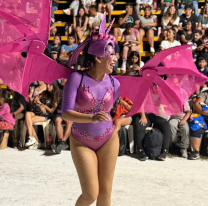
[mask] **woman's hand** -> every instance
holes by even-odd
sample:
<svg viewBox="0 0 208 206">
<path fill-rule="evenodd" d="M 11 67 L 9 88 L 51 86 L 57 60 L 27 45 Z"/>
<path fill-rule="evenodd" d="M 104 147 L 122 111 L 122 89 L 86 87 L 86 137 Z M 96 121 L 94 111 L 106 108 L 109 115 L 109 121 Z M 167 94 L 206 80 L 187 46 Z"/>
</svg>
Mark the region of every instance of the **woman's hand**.
<svg viewBox="0 0 208 206">
<path fill-rule="evenodd" d="M 139 122 L 142 124 L 140 125 L 146 126 L 147 122 L 147 121 L 146 117 L 143 116 L 143 118 L 142 116 Z"/>
<path fill-rule="evenodd" d="M 45 114 L 46 113 L 46 109 L 42 106 L 40 106 L 40 108 L 43 114 Z"/>
<path fill-rule="evenodd" d="M 123 105 L 129 112 L 131 109 L 131 105 L 128 104 L 128 103 L 121 99 L 119 103 L 119 104 Z"/>
<path fill-rule="evenodd" d="M 36 96 L 38 97 L 35 97 L 34 102 L 37 104 L 42 104 L 40 101 L 40 97 Z"/>
<path fill-rule="evenodd" d="M 133 67 L 134 71 L 140 71 L 142 69 L 136 64 L 134 64 Z"/>
<path fill-rule="evenodd" d="M 111 120 L 110 116 L 106 113 L 102 111 L 100 112 L 99 112 L 95 115 L 92 117 L 92 122 L 94 123 L 106 121 L 111 121 Z"/>
</svg>

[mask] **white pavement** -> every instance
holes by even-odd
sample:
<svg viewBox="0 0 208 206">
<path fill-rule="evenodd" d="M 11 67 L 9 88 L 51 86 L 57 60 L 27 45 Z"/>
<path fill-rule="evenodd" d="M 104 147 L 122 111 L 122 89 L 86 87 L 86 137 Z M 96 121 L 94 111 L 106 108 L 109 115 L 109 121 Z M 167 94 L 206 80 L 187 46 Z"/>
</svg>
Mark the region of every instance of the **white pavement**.
<svg viewBox="0 0 208 206">
<path fill-rule="evenodd" d="M 167 158 L 166 162 L 152 161 L 141 162 L 138 160 L 128 156 L 118 157 L 113 187 L 112 198 L 112 206 L 192 206 L 190 205 L 204 206 L 208 206 L 208 160 L 203 160 L 192 161 L 179 158 Z M 74 206 L 77 198 L 81 192 L 79 182 L 71 156 L 70 151 L 64 151 L 59 155 L 54 155 L 49 151 L 38 150 L 32 151 L 30 150 L 20 151 L 9 148 L 0 152 L 0 206 Z"/>
</svg>

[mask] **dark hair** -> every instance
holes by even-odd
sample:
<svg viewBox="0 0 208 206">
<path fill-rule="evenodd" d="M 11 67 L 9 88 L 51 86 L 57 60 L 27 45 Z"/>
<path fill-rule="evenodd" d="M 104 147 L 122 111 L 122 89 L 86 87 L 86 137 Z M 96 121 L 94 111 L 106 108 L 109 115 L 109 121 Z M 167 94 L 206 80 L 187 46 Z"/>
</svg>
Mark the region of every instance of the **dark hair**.
<svg viewBox="0 0 208 206">
<path fill-rule="evenodd" d="M 129 28 L 134 28 L 134 24 L 132 23 L 127 23 L 126 26 L 126 30 L 131 29 Z"/>
<path fill-rule="evenodd" d="M 61 42 L 61 35 L 59 34 L 55 34 L 54 38 L 57 37 L 60 39 Z"/>
<path fill-rule="evenodd" d="M 188 9 L 188 8 L 193 10 L 192 5 L 188 4 L 186 4 L 185 9 L 185 10 Z"/>
<path fill-rule="evenodd" d="M 71 37 L 73 37 L 75 40 L 75 34 L 73 33 L 69 34 L 68 33 L 68 38 Z"/>
<path fill-rule="evenodd" d="M 197 63 L 199 63 L 199 62 L 204 60 L 205 61 L 207 62 L 207 59 L 203 56 L 199 56 L 197 59 Z"/>
<path fill-rule="evenodd" d="M 97 12 L 97 7 L 95 5 L 91 5 L 89 8 L 89 9 L 96 10 Z"/>
<path fill-rule="evenodd" d="M 54 107 L 57 102 L 57 105 L 60 101 L 62 97 L 62 92 L 59 85 L 57 81 L 56 81 L 51 84 L 53 87 L 53 89 L 50 93 L 48 90 L 44 91 L 41 95 L 42 96 L 40 101 L 44 103 L 48 101 L 46 100 L 51 100 L 51 106 Z"/>
<path fill-rule="evenodd" d="M 80 25 L 79 24 L 79 20 L 80 16 L 82 20 L 81 23 L 81 27 L 83 27 L 86 19 L 86 14 L 84 13 L 85 14 L 81 17 L 79 14 L 80 9 L 83 9 L 84 11 L 85 13 L 85 11 L 84 7 L 80 7 L 78 11 L 78 13 L 76 17 L 76 26 Z"/>
<path fill-rule="evenodd" d="M 174 25 L 176 24 L 172 25 L 172 27 L 173 29 L 178 28 L 178 25 Z"/>
<path fill-rule="evenodd" d="M 164 20 L 168 20 L 168 19 L 170 16 L 170 11 L 171 7 L 174 7 L 175 8 L 175 12 L 173 16 L 173 20 L 175 21 L 179 16 L 178 11 L 175 6 L 176 5 L 172 5 L 170 6 L 169 6 L 167 10 L 164 14 L 162 18 Z"/>
<path fill-rule="evenodd" d="M 130 70 L 131 60 L 133 56 L 139 57 L 138 58 L 138 62 L 136 63 L 139 67 L 140 65 L 140 57 L 139 52 L 135 51 L 132 51 L 129 56 L 127 60 L 126 66 L 126 70 Z"/>
<path fill-rule="evenodd" d="M 204 35 L 202 38 L 202 40 L 207 39 L 208 39 L 208 36 Z"/>
<path fill-rule="evenodd" d="M 133 4 L 127 3 L 126 6 L 131 6 L 129 7 L 133 8 Z"/>
<path fill-rule="evenodd" d="M 174 35 L 174 41 L 176 39 L 177 33 L 174 28 L 171 28 L 167 30 L 172 30 L 172 31 Z"/>
<path fill-rule="evenodd" d="M 198 30 L 196 30 L 195 29 L 194 34 L 197 33 L 200 35 L 202 35 L 202 31 Z"/>
<path fill-rule="evenodd" d="M 145 12 L 146 9 L 150 9 L 151 11 L 151 13 L 149 17 L 152 17 L 152 7 L 149 5 L 147 5 L 144 9 Z M 145 13 L 144 14 L 145 19 L 146 18 Z"/>
<path fill-rule="evenodd" d="M 4 99 L 4 102 L 8 104 L 10 108 L 11 112 L 13 112 L 13 99 L 10 98 L 11 93 L 10 95 L 10 93 L 11 92 L 6 89 L 0 89 L 0 97 Z"/>
</svg>

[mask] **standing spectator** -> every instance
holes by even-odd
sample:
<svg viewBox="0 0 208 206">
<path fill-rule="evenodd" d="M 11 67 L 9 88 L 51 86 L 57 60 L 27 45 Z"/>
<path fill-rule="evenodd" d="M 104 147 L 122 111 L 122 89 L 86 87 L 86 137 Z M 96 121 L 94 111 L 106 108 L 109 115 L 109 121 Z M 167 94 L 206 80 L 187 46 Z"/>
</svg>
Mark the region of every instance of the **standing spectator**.
<svg viewBox="0 0 208 206">
<path fill-rule="evenodd" d="M 27 104 L 24 97 L 20 94 L 19 93 L 12 90 L 10 90 L 10 92 L 13 97 L 13 116 L 15 119 L 15 123 L 14 130 L 12 134 L 12 144 L 15 149 L 17 149 L 20 139 L 20 120 L 22 120 L 23 119 L 27 108 Z"/>
<path fill-rule="evenodd" d="M 103 17 L 103 14 L 99 12 L 97 12 L 96 6 L 92 5 L 91 7 L 90 5 L 89 12 L 89 27 L 91 31 L 94 30 L 100 29 L 99 28 L 99 27 Z"/>
<path fill-rule="evenodd" d="M 75 32 L 77 41 L 77 45 L 78 44 L 82 42 L 82 37 L 83 37 L 86 30 L 87 30 L 87 26 L 89 19 L 87 15 L 86 16 L 85 11 L 83 7 L 81 7 L 80 9 L 79 7 L 78 15 L 75 17 L 74 15 L 73 22 L 73 28 Z"/>
<path fill-rule="evenodd" d="M 109 16 L 108 23 L 112 22 L 111 21 L 111 13 L 113 10 L 114 9 L 113 5 L 113 3 L 114 5 L 116 0 L 100 0 L 100 3 L 98 5 L 98 12 L 102 13 L 103 8 L 104 4 L 106 6 L 106 10 L 108 13 L 108 18 Z"/>
<path fill-rule="evenodd" d="M 91 5 L 95 5 L 96 1 L 97 0 L 82 0 L 82 3 L 85 10 L 86 14 L 89 14 L 89 10 Z"/>
<path fill-rule="evenodd" d="M 82 5 L 82 1 L 80 0 L 73 0 L 69 7 L 69 8 L 63 10 L 64 13 L 68 15 L 70 15 L 72 10 L 73 10 L 73 16 L 77 16 L 77 14 L 79 7 L 83 6 Z"/>
<path fill-rule="evenodd" d="M 139 31 L 136 29 L 134 29 L 134 25 L 132 23 L 128 23 L 126 26 L 126 30 L 123 33 L 122 38 L 120 42 L 124 46 L 123 49 L 123 55 L 122 59 L 123 61 L 121 70 L 125 70 L 126 66 L 126 62 L 128 54 L 128 52 L 137 51 L 139 52 L 140 46 L 140 38 Z"/>
<path fill-rule="evenodd" d="M 180 15 L 180 17 L 179 30 L 181 30 L 185 29 L 186 26 L 189 21 L 196 25 L 197 28 L 198 23 L 198 19 L 196 15 L 192 13 L 192 7 L 190 5 L 186 5 L 185 8 L 185 14 Z"/>
<path fill-rule="evenodd" d="M 55 21 L 55 17 L 54 13 L 57 9 L 58 11 L 58 8 L 59 0 L 51 0 L 51 19 L 52 17 Z"/>
<path fill-rule="evenodd" d="M 136 142 L 137 148 L 139 152 L 139 160 L 144 161 L 148 159 L 148 158 L 144 151 L 142 143 L 143 139 L 145 135 L 145 131 L 147 127 L 151 127 L 152 124 L 163 133 L 164 136 L 162 148 L 160 156 L 158 158 L 159 160 L 163 160 L 163 162 L 166 158 L 167 153 L 168 153 L 171 136 L 171 132 L 169 123 L 168 122 L 165 118 L 158 116 L 152 113 L 143 113 L 143 112 L 133 116 L 133 124 L 134 134 L 134 138 Z"/>
<path fill-rule="evenodd" d="M 169 122 L 172 135 L 172 142 L 176 144 L 176 145 L 180 147 L 181 156 L 184 158 L 186 158 L 188 157 L 187 150 L 189 146 L 189 126 L 187 122 L 191 114 L 191 110 L 188 102 L 186 101 L 184 105 L 183 106 L 183 113 L 179 114 L 175 114 L 171 116 L 171 120 Z M 178 139 L 178 130 L 180 133 L 181 140 Z"/>
<path fill-rule="evenodd" d="M 179 46 L 182 44 L 176 40 L 175 41 L 176 36 L 176 32 L 175 30 L 171 28 L 171 29 L 168 30 L 167 36 L 167 40 L 164 40 L 161 42 L 160 49 L 163 50 L 167 49 L 172 47 Z"/>
<path fill-rule="evenodd" d="M 68 57 L 70 52 L 75 50 L 76 49 L 78 45 L 74 43 L 75 41 L 75 35 L 73 34 L 69 34 L 68 36 L 67 45 L 62 45 L 60 55 L 60 59 L 63 60 L 64 60 L 64 57 Z"/>
<path fill-rule="evenodd" d="M 52 44 L 48 44 L 47 46 L 48 56 L 50 56 L 51 50 L 51 49 L 56 48 L 58 51 L 59 54 L 61 47 L 61 36 L 57 34 L 54 36 L 53 44 L 52 42 Z"/>
<path fill-rule="evenodd" d="M 136 12 L 139 17 L 140 15 L 140 11 L 145 9 L 145 8 L 147 5 L 152 6 L 153 4 L 153 0 L 136 0 L 136 5 L 135 9 L 136 7 Z"/>
<path fill-rule="evenodd" d="M 202 13 L 199 17 L 199 22 L 198 29 L 202 30 L 202 34 L 204 35 L 206 34 L 207 36 L 208 32 L 207 33 L 208 29 L 208 2 L 206 2 L 204 7 L 202 11 Z"/>
<path fill-rule="evenodd" d="M 178 12 L 173 4 L 172 6 L 170 6 L 164 14 L 162 18 L 162 22 L 163 30 L 162 34 L 164 39 L 166 39 L 167 35 L 167 31 L 173 26 L 171 25 L 177 25 L 178 27 L 180 19 L 178 13 Z"/>
<path fill-rule="evenodd" d="M 198 16 L 199 16 L 198 7 L 198 1 L 196 0 L 178 0 L 179 7 L 178 11 L 180 16 L 182 15 L 182 11 L 185 7 L 186 6 L 190 6 L 193 10 L 194 8 L 195 15 Z"/>
<path fill-rule="evenodd" d="M 175 4 L 175 0 L 161 0 L 161 10 L 165 13 L 169 7 Z"/>
<path fill-rule="evenodd" d="M 144 62 L 142 61 L 140 61 L 140 57 L 139 52 L 135 51 L 131 52 L 127 60 L 126 67 L 122 68 L 121 73 L 122 74 L 124 74 L 130 76 L 138 76 L 141 70 L 144 65 Z"/>
<path fill-rule="evenodd" d="M 121 37 L 123 32 L 124 32 L 126 28 L 126 24 L 129 23 L 133 23 L 135 29 L 139 29 L 139 19 L 137 15 L 133 13 L 133 5 L 131 4 L 126 4 L 126 14 L 121 14 L 119 17 L 118 24 L 119 22 L 119 28 L 114 28 L 114 35 L 116 39 L 116 43 L 118 43 L 118 37 Z"/>
<path fill-rule="evenodd" d="M 140 30 L 139 28 L 140 34 L 140 38 L 141 38 L 140 42 L 144 41 L 143 40 L 143 38 L 146 34 L 150 47 L 150 52 L 154 53 L 155 52 L 154 45 L 154 36 L 158 35 L 157 34 L 157 30 L 156 27 L 158 26 L 157 17 L 156 15 L 152 15 L 152 9 L 150 5 L 146 6 L 144 12 L 145 12 L 144 16 L 141 16 L 140 19 L 140 23 L 142 28 Z"/>
<path fill-rule="evenodd" d="M 192 22 L 189 21 L 187 24 L 186 29 L 183 30 L 181 36 L 181 43 L 183 44 L 187 44 L 192 42 L 194 37 L 193 33 L 192 29 L 193 30 Z"/>
</svg>

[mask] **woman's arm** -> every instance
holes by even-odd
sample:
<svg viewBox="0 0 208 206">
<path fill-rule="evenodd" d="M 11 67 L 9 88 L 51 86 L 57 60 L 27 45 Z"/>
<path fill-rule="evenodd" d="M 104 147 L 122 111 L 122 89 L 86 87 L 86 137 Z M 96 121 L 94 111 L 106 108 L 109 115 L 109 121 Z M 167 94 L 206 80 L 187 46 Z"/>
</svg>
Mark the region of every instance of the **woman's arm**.
<svg viewBox="0 0 208 206">
<path fill-rule="evenodd" d="M 134 43 L 139 45 L 140 43 L 140 34 L 138 33 L 136 37 L 138 39 L 135 41 L 130 42 L 133 43 Z"/>
<path fill-rule="evenodd" d="M 127 43 L 125 41 L 125 37 L 122 33 L 122 37 L 120 41 L 120 45 L 121 44 Z"/>
<path fill-rule="evenodd" d="M 181 42 L 187 44 L 188 43 L 188 39 L 187 41 L 184 34 L 182 34 L 181 37 Z"/>
<path fill-rule="evenodd" d="M 82 28 L 81 27 L 82 32 L 87 26 L 89 20 L 90 19 L 86 16 L 84 24 Z"/>
<path fill-rule="evenodd" d="M 43 106 L 46 110 L 48 112 L 52 114 L 54 112 L 58 105 L 58 103 L 56 102 L 53 108 L 50 108 L 46 105 L 42 104 L 39 106 Z"/>
<path fill-rule="evenodd" d="M 76 16 L 74 16 L 73 19 L 73 28 L 75 31 L 76 27 Z"/>
<path fill-rule="evenodd" d="M 20 113 L 24 110 L 24 106 L 18 101 L 20 106 L 15 112 L 12 113 L 15 115 L 16 115 Z"/>
</svg>

